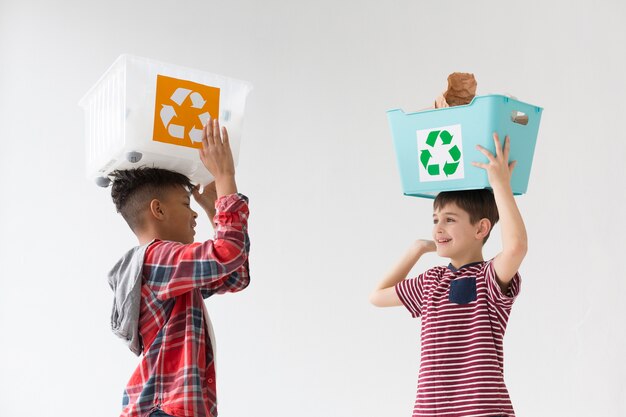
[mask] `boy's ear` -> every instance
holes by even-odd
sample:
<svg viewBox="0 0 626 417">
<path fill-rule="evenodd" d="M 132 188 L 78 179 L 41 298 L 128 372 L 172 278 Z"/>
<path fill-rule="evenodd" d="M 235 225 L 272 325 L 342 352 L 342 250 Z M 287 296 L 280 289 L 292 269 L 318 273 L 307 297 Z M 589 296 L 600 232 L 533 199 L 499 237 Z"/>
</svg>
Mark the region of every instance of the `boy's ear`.
<svg viewBox="0 0 626 417">
<path fill-rule="evenodd" d="M 492 226 L 490 220 L 486 218 L 483 218 L 478 222 L 476 230 L 476 234 L 475 236 L 477 240 L 482 240 L 490 233 Z"/>
<path fill-rule="evenodd" d="M 157 199 L 153 199 L 150 203 L 149 209 L 150 215 L 154 218 L 158 220 L 163 220 L 165 216 L 165 212 L 164 214 L 165 209 L 161 202 Z"/>
</svg>

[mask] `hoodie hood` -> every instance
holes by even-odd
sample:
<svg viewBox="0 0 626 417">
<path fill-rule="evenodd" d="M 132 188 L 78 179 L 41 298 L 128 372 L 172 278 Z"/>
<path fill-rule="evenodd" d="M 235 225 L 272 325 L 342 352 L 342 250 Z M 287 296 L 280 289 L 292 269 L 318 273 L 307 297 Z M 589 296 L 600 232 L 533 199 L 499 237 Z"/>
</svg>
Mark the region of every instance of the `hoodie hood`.
<svg viewBox="0 0 626 417">
<path fill-rule="evenodd" d="M 129 348 L 135 355 L 140 356 L 143 350 L 143 346 L 139 329 L 139 321 L 141 297 L 142 274 L 145 252 L 151 242 L 131 249 L 117 262 L 108 275 L 109 284 L 114 293 L 114 297 L 111 318 L 111 328 L 114 334 L 126 341 Z"/>
</svg>

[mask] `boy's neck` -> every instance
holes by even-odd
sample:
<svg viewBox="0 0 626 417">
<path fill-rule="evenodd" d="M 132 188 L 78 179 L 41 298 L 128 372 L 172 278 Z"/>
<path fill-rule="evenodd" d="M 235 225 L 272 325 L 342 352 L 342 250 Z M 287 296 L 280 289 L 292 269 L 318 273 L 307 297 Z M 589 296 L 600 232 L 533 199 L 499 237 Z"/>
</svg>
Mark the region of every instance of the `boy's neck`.
<svg viewBox="0 0 626 417">
<path fill-rule="evenodd" d="M 461 268 L 466 265 L 478 262 L 483 262 L 484 260 L 482 253 L 482 249 L 474 253 L 468 253 L 458 257 L 450 258 L 450 264 L 457 270 Z"/>
<path fill-rule="evenodd" d="M 161 240 L 170 240 L 164 236 L 160 233 L 154 230 L 148 229 L 135 234 L 139 242 L 139 245 L 144 245 L 149 243 L 156 239 Z"/>
<path fill-rule="evenodd" d="M 149 243 L 154 239 L 147 236 L 137 236 L 139 243 L 140 246 Z"/>
</svg>

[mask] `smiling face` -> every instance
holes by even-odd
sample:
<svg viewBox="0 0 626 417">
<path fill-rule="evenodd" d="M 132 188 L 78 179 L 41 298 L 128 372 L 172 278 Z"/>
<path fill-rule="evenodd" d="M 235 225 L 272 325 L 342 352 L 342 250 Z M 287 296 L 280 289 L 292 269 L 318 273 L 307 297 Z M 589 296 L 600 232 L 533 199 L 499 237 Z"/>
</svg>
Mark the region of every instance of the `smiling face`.
<svg viewBox="0 0 626 417">
<path fill-rule="evenodd" d="M 434 210 L 433 217 L 433 236 L 437 249 L 437 253 L 439 256 L 451 259 L 453 264 L 460 263 L 457 267 L 473 261 L 478 257 L 482 258 L 482 246 L 485 235 L 485 227 L 490 228 L 488 220 L 484 219 L 474 224 L 471 223 L 469 214 L 452 202 Z"/>
<path fill-rule="evenodd" d="M 193 243 L 194 239 L 197 214 L 190 206 L 190 194 L 183 186 L 176 186 L 174 187 L 168 187 L 167 191 L 161 203 L 164 216 L 162 227 L 165 239 L 186 244 Z"/>
</svg>

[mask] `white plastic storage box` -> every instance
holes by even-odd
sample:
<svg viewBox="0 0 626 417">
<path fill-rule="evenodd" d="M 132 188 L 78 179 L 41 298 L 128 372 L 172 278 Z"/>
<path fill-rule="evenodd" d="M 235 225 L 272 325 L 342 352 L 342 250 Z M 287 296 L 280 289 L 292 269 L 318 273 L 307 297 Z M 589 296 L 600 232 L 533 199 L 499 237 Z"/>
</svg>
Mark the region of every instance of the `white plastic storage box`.
<svg viewBox="0 0 626 417">
<path fill-rule="evenodd" d="M 510 136 L 510 160 L 517 161 L 511 180 L 512 190 L 515 195 L 525 194 L 527 189 L 542 110 L 542 108 L 501 95 L 476 96 L 469 105 L 422 111 L 408 114 L 399 109 L 387 111 L 388 120 L 391 128 L 404 195 L 433 198 L 441 191 L 481 189 L 490 187 L 485 170 L 473 166 L 471 162 L 487 162 L 486 157 L 476 149 L 476 145 L 480 145 L 495 154 L 493 132 L 497 132 L 503 145 L 505 136 Z"/>
<path fill-rule="evenodd" d="M 114 170 L 147 166 L 169 169 L 186 175 L 195 183 L 206 184 L 213 179 L 200 160 L 198 150 L 201 146 L 202 129 L 209 117 L 219 119 L 221 125 L 227 127 L 235 164 L 238 159 L 246 98 L 252 87 L 249 83 L 205 72 L 129 55 L 121 55 L 81 100 L 79 104 L 85 110 L 86 154 L 86 176 L 102 186 L 109 185 L 108 175 Z"/>
</svg>

